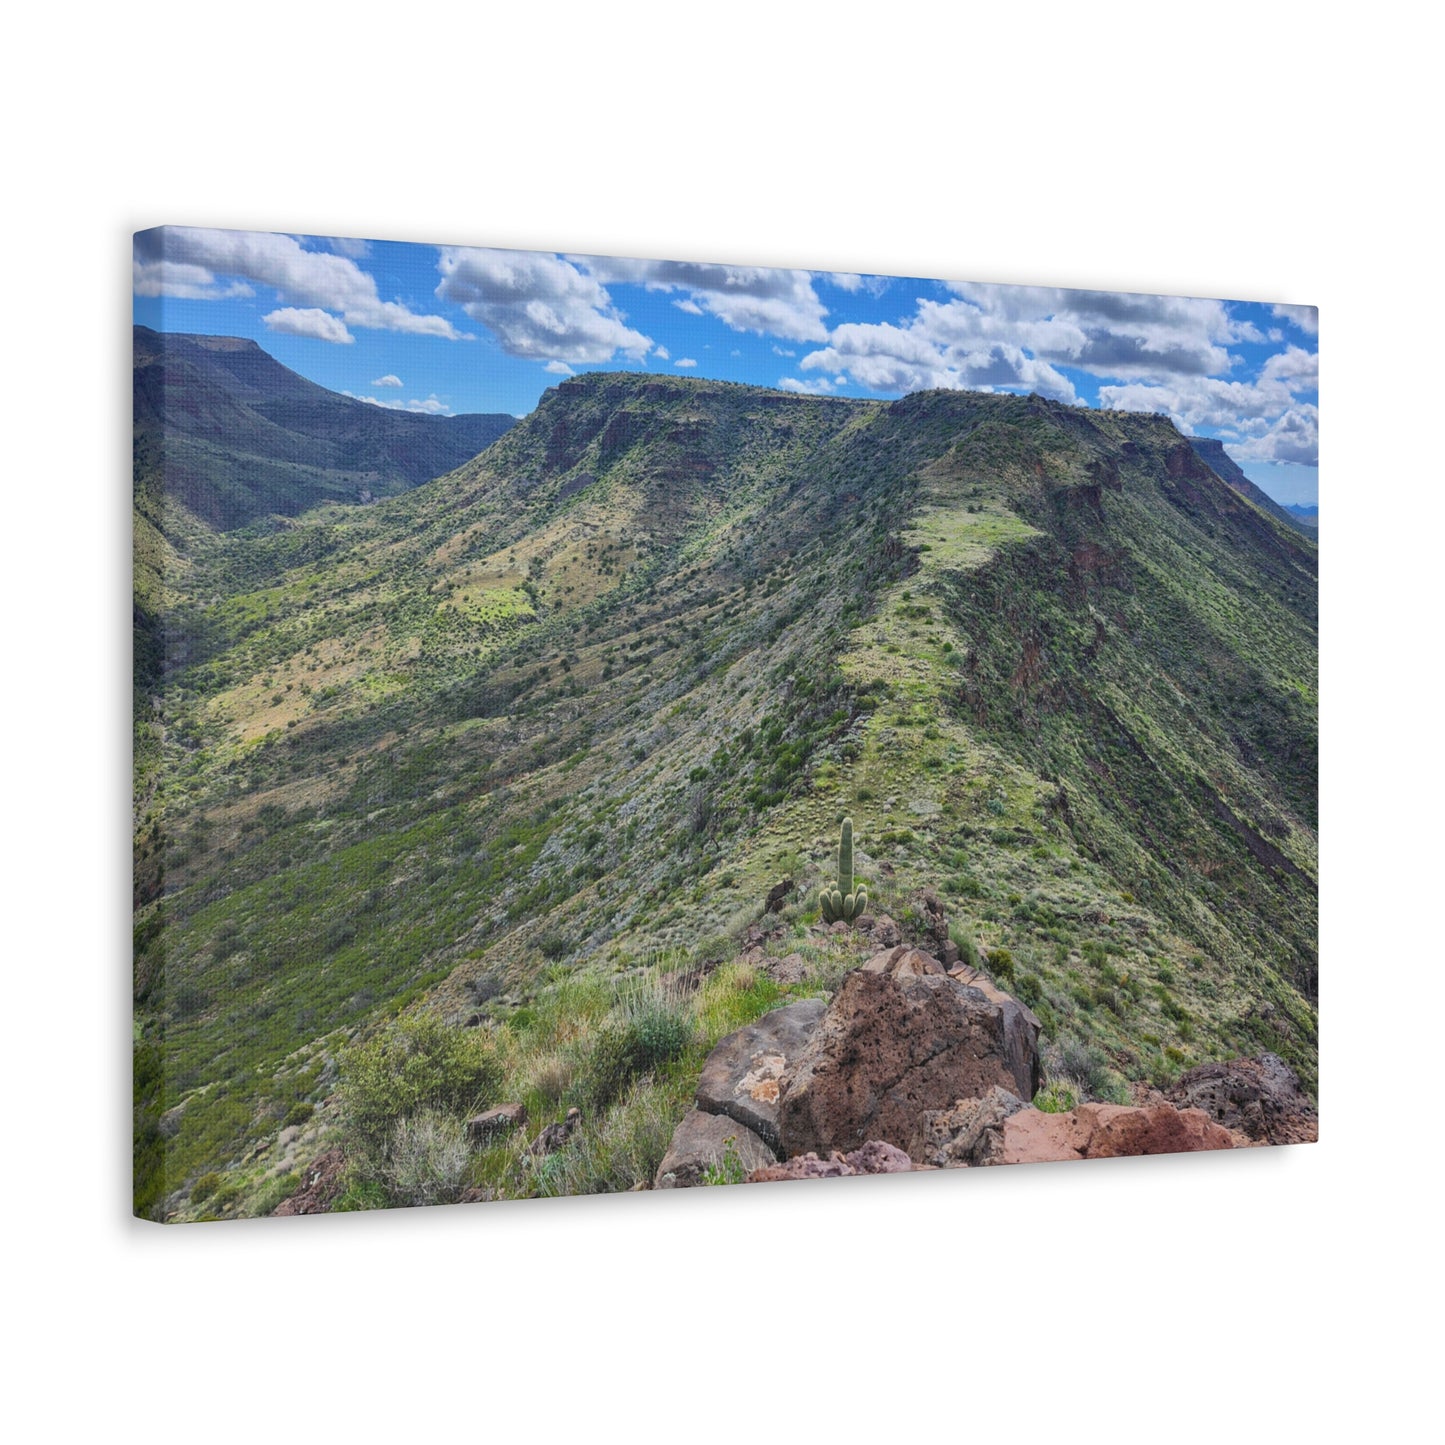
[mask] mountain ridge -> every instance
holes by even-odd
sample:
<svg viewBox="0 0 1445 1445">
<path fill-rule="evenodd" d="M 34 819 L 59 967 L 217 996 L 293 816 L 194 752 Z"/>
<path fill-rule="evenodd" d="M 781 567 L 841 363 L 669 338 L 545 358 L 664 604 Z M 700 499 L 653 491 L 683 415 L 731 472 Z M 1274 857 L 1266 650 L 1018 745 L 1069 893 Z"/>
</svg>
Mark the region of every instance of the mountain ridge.
<svg viewBox="0 0 1445 1445">
<path fill-rule="evenodd" d="M 152 885 L 138 898 L 137 1007 L 143 1041 L 166 1042 L 158 1108 L 182 1110 L 147 1208 L 221 1165 L 249 1180 L 293 1105 L 330 1099 L 338 1054 L 404 1005 L 508 1030 L 566 975 L 640 978 L 665 958 L 717 958 L 782 880 L 798 884 L 783 918 L 804 929 L 844 811 L 854 816 L 869 893 L 902 913 L 911 889 L 935 887 L 980 955 L 999 958 L 1057 1046 L 1096 1051 L 1121 1080 L 1152 1080 L 1229 1051 L 1277 1050 L 1314 1086 L 1316 546 L 1219 476 L 1166 418 L 1066 407 L 1034 397 L 931 391 L 887 403 L 810 397 L 689 378 L 598 372 L 564 382 L 487 450 L 431 482 L 365 508 L 324 507 L 272 532 L 209 536 L 180 580 L 172 625 L 187 641 L 159 684 L 166 775 L 139 828 Z"/>
</svg>

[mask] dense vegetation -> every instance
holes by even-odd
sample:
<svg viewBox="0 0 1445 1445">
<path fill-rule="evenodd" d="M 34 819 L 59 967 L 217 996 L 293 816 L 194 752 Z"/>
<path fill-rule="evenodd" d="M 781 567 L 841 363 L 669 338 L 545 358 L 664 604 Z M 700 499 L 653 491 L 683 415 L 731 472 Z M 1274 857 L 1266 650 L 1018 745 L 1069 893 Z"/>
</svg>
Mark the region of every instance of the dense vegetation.
<svg viewBox="0 0 1445 1445">
<path fill-rule="evenodd" d="M 597 374 L 568 381 L 473 462 L 369 508 L 332 505 L 219 533 L 138 476 L 138 617 L 167 616 L 166 643 L 137 652 L 137 1208 L 185 1217 L 273 1208 L 300 1151 L 350 1130 L 353 1206 L 452 1197 L 467 1184 L 504 1193 L 627 1187 L 653 1170 L 709 1043 L 789 993 L 731 958 L 772 883 L 796 880 L 773 952 L 799 951 L 808 968 L 796 991 L 827 993 L 851 958 L 812 928 L 845 813 L 857 826 L 856 872 L 873 908 L 905 913 L 916 886 L 937 888 L 963 945 L 1039 1012 L 1067 1087 L 1104 1097 L 1209 1058 L 1275 1048 L 1313 1085 L 1315 1065 L 1315 546 L 1223 483 L 1164 419 L 1062 408 L 1031 398 L 929 392 L 890 405 L 793 396 L 705 381 Z M 578 1138 L 540 1166 L 510 1147 L 470 1155 L 456 1140 L 463 1108 L 523 1097 L 536 1123 L 584 1110 Z M 368 1134 L 357 1085 L 400 1056 L 431 1058 L 458 1089 L 428 1093 Z"/>
</svg>

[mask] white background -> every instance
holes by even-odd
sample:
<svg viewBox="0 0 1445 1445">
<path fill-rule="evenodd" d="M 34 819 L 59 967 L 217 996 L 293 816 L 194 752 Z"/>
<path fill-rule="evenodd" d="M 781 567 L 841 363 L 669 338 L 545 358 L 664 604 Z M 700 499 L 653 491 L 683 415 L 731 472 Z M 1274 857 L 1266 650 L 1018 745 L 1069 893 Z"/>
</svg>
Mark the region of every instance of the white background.
<svg viewBox="0 0 1445 1445">
<path fill-rule="evenodd" d="M 1403 1438 L 1435 1367 L 1440 1208 L 1427 1183 L 1437 1153 L 1439 990 L 1435 550 L 1439 543 L 1438 122 L 1430 36 L 1385 3 L 1334 22 L 1308 6 L 789 7 L 730 2 L 713 6 L 550 7 L 518 20 L 486 7 L 153 6 L 8 22 L 4 513 L 7 548 L 5 967 L 7 1413 L 19 1439 L 309 1439 L 713 1437 L 1148 1439 Z M 1323 443 L 1322 1141 L 1317 1147 L 1198 1158 L 166 1230 L 128 1220 L 128 618 L 129 232 L 165 221 L 1315 303 L 1322 309 Z"/>
</svg>

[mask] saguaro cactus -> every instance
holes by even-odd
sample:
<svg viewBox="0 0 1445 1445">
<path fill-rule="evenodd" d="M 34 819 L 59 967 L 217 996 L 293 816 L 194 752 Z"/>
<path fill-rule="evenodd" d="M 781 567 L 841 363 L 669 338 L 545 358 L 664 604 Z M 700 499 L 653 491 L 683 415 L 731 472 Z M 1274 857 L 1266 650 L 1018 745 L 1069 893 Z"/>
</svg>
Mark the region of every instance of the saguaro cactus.
<svg viewBox="0 0 1445 1445">
<path fill-rule="evenodd" d="M 851 922 L 867 909 L 867 889 L 860 887 L 854 892 L 853 859 L 853 826 L 851 818 L 845 818 L 842 823 L 838 861 L 838 881 L 836 887 L 823 889 L 818 896 L 824 921 L 831 923 L 838 921 Z"/>
</svg>

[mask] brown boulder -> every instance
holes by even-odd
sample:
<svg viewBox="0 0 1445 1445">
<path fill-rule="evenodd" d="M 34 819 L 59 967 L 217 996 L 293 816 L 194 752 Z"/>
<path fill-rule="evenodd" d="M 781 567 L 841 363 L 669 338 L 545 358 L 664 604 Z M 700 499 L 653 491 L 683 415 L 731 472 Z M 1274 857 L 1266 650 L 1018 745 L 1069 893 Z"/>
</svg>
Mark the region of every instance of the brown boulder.
<svg viewBox="0 0 1445 1445">
<path fill-rule="evenodd" d="M 1166 1097 L 1181 1108 L 1197 1108 L 1251 1144 L 1291 1144 L 1318 1140 L 1318 1111 L 1301 1089 L 1297 1075 L 1277 1055 L 1266 1053 L 1259 1057 L 1202 1065 L 1183 1073 Z"/>
<path fill-rule="evenodd" d="M 902 942 L 901 928 L 890 916 L 883 914 L 874 918 L 870 918 L 866 926 L 870 943 L 877 951 L 899 946 Z M 864 927 L 864 918 L 859 918 L 859 925 Z"/>
<path fill-rule="evenodd" d="M 527 1150 L 530 1155 L 539 1157 L 555 1152 L 565 1146 L 581 1122 L 581 1112 L 577 1107 L 571 1107 L 562 1121 L 553 1123 L 544 1128 Z"/>
<path fill-rule="evenodd" d="M 1002 1156 L 989 1162 L 1012 1164 L 1204 1151 L 1234 1148 L 1232 1136 L 1200 1110 L 1179 1110 L 1168 1104 L 1144 1107 L 1089 1103 L 1070 1112 L 1052 1114 L 1033 1109 L 1018 1111 L 1004 1120 Z"/>
<path fill-rule="evenodd" d="M 519 1103 L 510 1103 L 488 1110 L 467 1120 L 466 1126 L 469 1139 L 473 1145 L 484 1147 L 520 1127 L 526 1122 L 527 1114 L 525 1106 Z"/>
<path fill-rule="evenodd" d="M 999 1162 L 1003 1152 L 1004 1124 L 1009 1117 L 1030 1106 L 1003 1087 L 995 1086 L 982 1099 L 960 1100 L 949 1110 L 929 1110 L 922 1115 L 908 1150 L 914 1161 L 940 1167 L 971 1167 Z"/>
<path fill-rule="evenodd" d="M 765 912 L 770 913 L 780 912 L 787 897 L 794 889 L 795 885 L 794 880 L 787 878 L 772 887 L 768 893 L 765 904 Z"/>
<path fill-rule="evenodd" d="M 1000 993 L 997 998 L 950 978 L 937 959 L 917 949 L 901 947 L 876 956 L 848 975 L 806 1046 L 786 1070 L 781 1081 L 778 1118 L 781 1142 L 787 1155 L 855 1148 L 873 1138 L 907 1149 L 925 1111 L 950 1109 L 960 1099 L 980 1098 L 996 1085 L 1031 1099 L 1039 1084 L 1038 1020 L 1016 1000 Z"/>
<path fill-rule="evenodd" d="M 676 1128 L 668 1150 L 658 1170 L 654 1186 L 659 1189 L 694 1187 L 703 1184 L 708 1171 L 715 1169 L 727 1174 L 736 1173 L 739 1178 L 763 1166 L 777 1162 L 774 1153 L 756 1134 L 726 1116 L 693 1110 L 686 1115 Z"/>
<path fill-rule="evenodd" d="M 798 1055 L 824 1016 L 826 1004 L 820 999 L 809 999 L 775 1010 L 721 1040 L 710 1053 L 701 1071 L 696 1094 L 696 1107 L 707 1114 L 727 1115 L 766 1140 L 776 1157 L 781 1157 L 778 1121 L 779 1082 L 790 1061 Z"/>
</svg>

